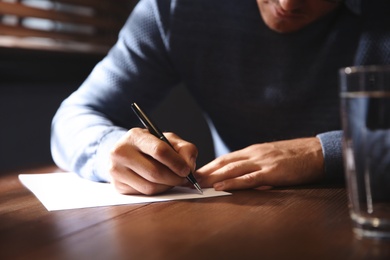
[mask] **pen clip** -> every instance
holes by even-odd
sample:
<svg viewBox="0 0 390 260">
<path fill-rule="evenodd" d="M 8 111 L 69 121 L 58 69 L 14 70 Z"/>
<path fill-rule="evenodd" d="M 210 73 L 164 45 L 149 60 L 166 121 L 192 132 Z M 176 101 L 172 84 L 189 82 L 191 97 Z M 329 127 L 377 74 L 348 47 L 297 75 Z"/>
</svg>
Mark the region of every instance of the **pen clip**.
<svg viewBox="0 0 390 260">
<path fill-rule="evenodd" d="M 132 103 L 131 106 L 134 112 L 137 116 L 141 122 L 149 131 L 151 133 L 157 137 L 160 138 L 163 136 L 161 131 L 152 123 L 150 119 L 142 110 L 136 103 Z"/>
</svg>

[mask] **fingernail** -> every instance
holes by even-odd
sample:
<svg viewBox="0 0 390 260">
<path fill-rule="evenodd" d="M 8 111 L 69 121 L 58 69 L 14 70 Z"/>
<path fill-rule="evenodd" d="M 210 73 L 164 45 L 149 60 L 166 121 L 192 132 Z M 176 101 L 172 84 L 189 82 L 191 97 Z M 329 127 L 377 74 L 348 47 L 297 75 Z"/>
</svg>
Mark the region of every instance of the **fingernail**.
<svg viewBox="0 0 390 260">
<path fill-rule="evenodd" d="M 223 182 L 220 182 L 216 183 L 213 185 L 214 189 L 218 191 L 223 190 L 224 184 Z"/>
</svg>

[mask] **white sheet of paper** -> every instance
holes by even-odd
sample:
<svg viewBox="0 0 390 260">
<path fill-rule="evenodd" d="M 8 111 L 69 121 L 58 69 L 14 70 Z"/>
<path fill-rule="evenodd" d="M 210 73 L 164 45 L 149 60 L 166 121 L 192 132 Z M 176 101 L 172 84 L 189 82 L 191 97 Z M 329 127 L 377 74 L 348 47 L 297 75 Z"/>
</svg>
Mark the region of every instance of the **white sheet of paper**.
<svg viewBox="0 0 390 260">
<path fill-rule="evenodd" d="M 211 188 L 207 189 L 203 189 L 203 195 L 199 194 L 197 190 L 183 187 L 176 187 L 162 194 L 153 196 L 135 195 L 123 195 L 118 193 L 111 184 L 95 182 L 80 178 L 77 174 L 70 172 L 62 173 L 26 174 L 20 174 L 19 179 L 23 185 L 27 187 L 38 198 L 48 211 L 82 208 L 104 206 L 129 204 L 158 202 L 174 200 L 191 199 L 199 199 L 220 196 L 231 195 L 231 193 L 216 191 Z"/>
</svg>

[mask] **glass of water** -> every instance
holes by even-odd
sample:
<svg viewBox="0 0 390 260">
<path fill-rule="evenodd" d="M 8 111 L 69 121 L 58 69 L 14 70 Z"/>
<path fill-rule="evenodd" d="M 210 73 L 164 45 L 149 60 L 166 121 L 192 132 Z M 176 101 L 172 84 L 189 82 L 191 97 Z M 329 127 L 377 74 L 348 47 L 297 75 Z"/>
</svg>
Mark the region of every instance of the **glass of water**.
<svg viewBox="0 0 390 260">
<path fill-rule="evenodd" d="M 340 84 L 341 114 L 344 134 L 343 143 L 343 150 L 345 170 L 349 200 L 350 213 L 355 234 L 360 238 L 390 239 L 390 66 L 363 66 L 359 67 L 348 67 L 340 69 L 339 74 Z"/>
</svg>

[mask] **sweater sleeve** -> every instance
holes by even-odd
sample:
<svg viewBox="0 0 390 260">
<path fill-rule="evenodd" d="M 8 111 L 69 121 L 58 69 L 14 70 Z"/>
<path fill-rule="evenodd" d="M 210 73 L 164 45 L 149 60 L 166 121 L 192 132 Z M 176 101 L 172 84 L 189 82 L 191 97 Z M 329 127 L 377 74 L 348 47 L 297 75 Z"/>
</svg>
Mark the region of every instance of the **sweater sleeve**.
<svg viewBox="0 0 390 260">
<path fill-rule="evenodd" d="M 169 5 L 170 1 L 142 0 L 135 8 L 121 31 L 117 42 L 103 60 L 98 63 L 84 83 L 61 104 L 52 122 L 51 145 L 52 155 L 56 164 L 64 170 L 73 171 L 85 178 L 95 181 L 109 181 L 108 165 L 110 151 L 118 140 L 131 128 L 140 125 L 138 119 L 133 115 L 130 105 L 133 101 L 141 104 L 144 110 L 148 112 L 155 107 L 178 81 L 178 77 L 170 62 L 167 47 L 166 35 L 167 29 L 162 27 L 160 11 L 163 5 Z"/>
<path fill-rule="evenodd" d="M 342 149 L 342 135 L 343 135 L 342 131 L 333 131 L 329 132 L 323 133 L 317 135 L 321 143 L 323 153 L 324 157 L 325 175 L 325 182 L 339 182 L 344 180 L 343 162 Z"/>
</svg>

